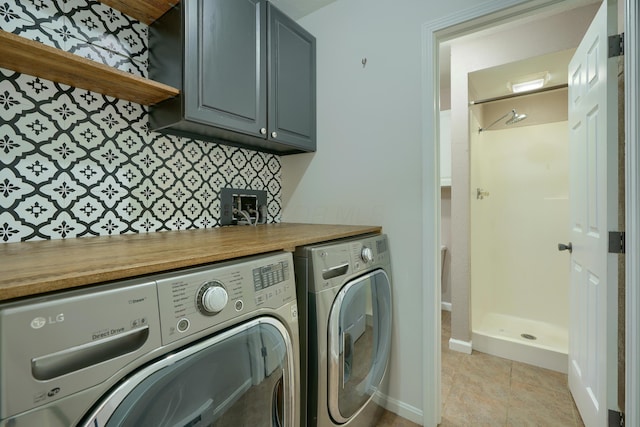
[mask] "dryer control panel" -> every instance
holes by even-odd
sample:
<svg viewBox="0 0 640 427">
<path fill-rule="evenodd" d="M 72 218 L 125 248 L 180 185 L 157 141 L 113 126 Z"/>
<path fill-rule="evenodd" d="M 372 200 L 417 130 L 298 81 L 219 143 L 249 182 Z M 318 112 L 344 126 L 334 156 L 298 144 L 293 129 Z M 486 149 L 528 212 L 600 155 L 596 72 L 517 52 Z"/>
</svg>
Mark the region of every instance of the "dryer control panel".
<svg viewBox="0 0 640 427">
<path fill-rule="evenodd" d="M 178 273 L 166 274 L 157 278 L 162 340 L 164 345 L 201 331 L 211 329 L 212 331 L 225 327 L 239 318 L 257 314 L 262 308 L 276 309 L 296 300 L 292 258 L 291 253 L 281 252 L 273 255 L 256 257 L 185 270 Z"/>
<path fill-rule="evenodd" d="M 309 292 L 319 292 L 323 290 L 341 286 L 348 278 L 376 268 L 381 268 L 390 271 L 390 257 L 387 236 L 383 234 L 346 241 L 341 241 L 313 247 L 310 250 L 312 261 L 310 265 L 312 269 L 313 279 L 309 284 Z"/>
</svg>

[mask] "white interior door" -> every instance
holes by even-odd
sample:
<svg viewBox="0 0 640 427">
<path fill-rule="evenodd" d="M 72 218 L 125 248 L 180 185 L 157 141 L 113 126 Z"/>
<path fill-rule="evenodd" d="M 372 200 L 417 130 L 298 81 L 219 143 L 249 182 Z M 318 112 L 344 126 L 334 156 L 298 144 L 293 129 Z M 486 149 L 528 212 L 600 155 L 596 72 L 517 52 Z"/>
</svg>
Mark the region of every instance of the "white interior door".
<svg viewBox="0 0 640 427">
<path fill-rule="evenodd" d="M 608 409 L 617 409 L 617 255 L 608 254 L 608 231 L 617 230 L 618 189 L 617 178 L 617 58 L 608 59 L 608 35 L 617 33 L 617 1 L 605 0 L 599 10 L 569 65 L 570 183 L 571 216 L 570 233 L 573 250 L 571 254 L 569 373 L 569 387 L 586 427 L 607 425 Z"/>
</svg>

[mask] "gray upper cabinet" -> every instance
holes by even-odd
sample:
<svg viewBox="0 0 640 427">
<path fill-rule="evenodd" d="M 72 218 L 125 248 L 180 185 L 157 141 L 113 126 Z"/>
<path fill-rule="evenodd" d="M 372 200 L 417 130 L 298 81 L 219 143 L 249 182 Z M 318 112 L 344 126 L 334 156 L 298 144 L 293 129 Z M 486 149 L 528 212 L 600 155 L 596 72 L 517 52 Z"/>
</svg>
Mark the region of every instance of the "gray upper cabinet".
<svg viewBox="0 0 640 427">
<path fill-rule="evenodd" d="M 277 154 L 289 154 L 316 150 L 316 89 L 315 38 L 265 0 L 183 0 L 150 26 L 150 78 L 180 89 L 181 95 L 150 107 L 151 130 L 250 148 Z"/>
<path fill-rule="evenodd" d="M 269 136 L 275 139 L 307 151 L 315 151 L 316 129 L 316 89 L 315 38 L 277 9 L 269 4 L 268 48 L 269 53 L 268 80 L 268 122 Z"/>
</svg>

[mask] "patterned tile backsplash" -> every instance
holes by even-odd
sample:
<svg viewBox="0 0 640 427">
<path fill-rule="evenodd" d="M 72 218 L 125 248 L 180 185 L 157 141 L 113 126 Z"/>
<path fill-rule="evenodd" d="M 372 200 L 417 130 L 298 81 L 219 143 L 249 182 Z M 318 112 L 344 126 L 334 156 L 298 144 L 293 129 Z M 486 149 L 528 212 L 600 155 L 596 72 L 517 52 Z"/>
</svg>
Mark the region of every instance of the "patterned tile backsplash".
<svg viewBox="0 0 640 427">
<path fill-rule="evenodd" d="M 215 227 L 220 225 L 220 189 L 227 187 L 267 190 L 268 222 L 279 222 L 281 210 L 281 164 L 278 156 L 180 137 L 162 135 L 148 130 L 147 107 L 0 68 L 0 242 L 8 242 Z M 86 0 L 0 0 L 0 28 L 144 77 L 147 72 L 147 26 L 96 1 Z"/>
</svg>

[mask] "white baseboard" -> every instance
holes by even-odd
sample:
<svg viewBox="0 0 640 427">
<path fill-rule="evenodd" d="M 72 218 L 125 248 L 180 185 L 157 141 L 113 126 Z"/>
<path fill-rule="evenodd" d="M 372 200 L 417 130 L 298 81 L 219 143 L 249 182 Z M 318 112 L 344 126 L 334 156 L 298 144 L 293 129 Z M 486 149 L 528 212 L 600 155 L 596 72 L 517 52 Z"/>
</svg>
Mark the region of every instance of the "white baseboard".
<svg viewBox="0 0 640 427">
<path fill-rule="evenodd" d="M 443 301 L 441 303 L 441 310 L 446 311 L 452 312 L 452 303 Z"/>
<path fill-rule="evenodd" d="M 419 425 L 423 425 L 423 411 L 419 409 L 390 397 L 377 392 L 376 391 L 373 398 L 378 404 L 382 405 L 385 409 Z"/>
<path fill-rule="evenodd" d="M 469 342 L 458 340 L 451 338 L 450 337 L 449 344 L 449 349 L 467 354 L 471 354 L 472 352 L 472 343 L 470 340 Z"/>
</svg>

